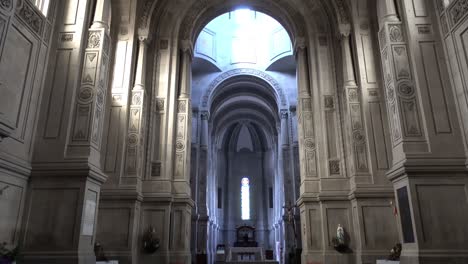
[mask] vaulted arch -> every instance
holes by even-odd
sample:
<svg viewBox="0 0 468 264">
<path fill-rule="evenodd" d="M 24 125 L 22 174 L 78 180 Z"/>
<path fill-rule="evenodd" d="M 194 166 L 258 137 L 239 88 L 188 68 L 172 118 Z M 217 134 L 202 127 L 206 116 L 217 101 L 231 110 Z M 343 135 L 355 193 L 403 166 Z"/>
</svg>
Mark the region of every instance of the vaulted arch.
<svg viewBox="0 0 468 264">
<path fill-rule="evenodd" d="M 225 92 L 231 88 L 240 85 L 244 87 L 251 86 L 253 91 L 255 88 L 256 90 L 270 95 L 269 97 L 273 97 L 277 106 L 277 110 L 280 108 L 288 108 L 288 98 L 278 82 L 272 77 L 265 72 L 254 69 L 235 69 L 223 73 L 210 83 L 204 93 L 201 99 L 201 106 L 210 109 L 213 102 L 217 94 Z M 258 90 L 254 87 L 260 88 Z"/>
<path fill-rule="evenodd" d="M 287 1 L 281 0 L 270 1 L 262 0 L 226 1 L 221 2 L 213 0 L 196 1 L 182 6 L 176 1 L 163 0 L 159 1 L 146 0 L 142 6 L 140 18 L 138 22 L 138 33 L 141 37 L 148 38 L 152 38 L 155 33 L 162 37 L 173 36 L 181 40 L 187 40 L 193 43 L 200 32 L 207 23 L 219 15 L 230 11 L 237 7 L 242 6 L 250 8 L 264 13 L 278 20 L 287 31 L 293 42 L 297 42 L 296 38 L 307 38 L 308 32 L 323 33 L 332 31 L 337 32 L 344 28 L 350 29 L 350 10 L 347 4 L 344 0 L 337 0 L 329 1 L 325 0 L 303 1 L 297 3 L 293 5 Z M 312 16 L 303 16 L 306 11 L 314 15 Z M 177 9 L 177 13 L 173 12 Z"/>
</svg>

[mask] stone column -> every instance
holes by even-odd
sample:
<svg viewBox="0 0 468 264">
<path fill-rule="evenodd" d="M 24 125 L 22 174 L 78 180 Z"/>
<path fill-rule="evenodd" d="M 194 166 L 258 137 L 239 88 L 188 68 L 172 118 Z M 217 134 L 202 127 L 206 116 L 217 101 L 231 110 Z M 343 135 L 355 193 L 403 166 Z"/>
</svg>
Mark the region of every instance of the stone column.
<svg viewBox="0 0 468 264">
<path fill-rule="evenodd" d="M 111 44 L 112 49 L 110 57 L 112 75 L 109 80 L 108 93 L 108 101 L 104 126 L 105 131 L 102 151 L 103 169 L 108 177 L 101 189 L 96 240 L 104 247 L 107 258 L 117 260 L 121 263 L 136 263 L 144 260 L 139 259 L 141 250 L 141 234 L 148 232 L 149 225 L 153 225 L 159 234 L 161 229 L 167 232 L 168 228 L 159 227 L 165 225 L 169 226 L 169 220 L 162 221 L 156 225 L 150 219 L 161 211 L 151 210 L 141 204 L 141 184 L 137 185 L 137 172 L 130 168 L 138 152 L 130 152 L 136 149 L 134 134 L 141 135 L 141 133 L 130 126 L 146 127 L 143 123 L 144 117 L 131 116 L 131 112 L 141 106 L 131 103 L 137 99 L 132 97 L 133 90 L 145 89 L 144 72 L 136 72 L 137 66 L 145 69 L 143 56 L 149 56 L 139 46 L 139 40 L 135 25 L 139 17 L 126 15 L 137 12 L 137 0 L 129 0 L 118 4 L 118 8 L 121 12 L 112 12 L 112 28 L 117 29 L 113 32 Z M 128 237 L 128 243 L 121 240 L 117 242 L 115 230 L 125 232 Z M 108 6 L 101 6 L 97 4 L 96 9 L 102 9 L 107 16 L 115 9 Z M 158 253 L 167 251 L 166 242 L 161 238 L 161 246 Z M 162 208 L 168 208 L 167 202 L 159 204 Z M 97 24 L 109 24 L 99 18 Z M 138 147 L 145 146 L 144 142 L 137 142 Z"/>
<path fill-rule="evenodd" d="M 210 219 L 212 217 L 208 215 L 208 209 L 207 204 L 209 197 L 207 177 L 208 171 L 208 122 L 209 114 L 206 110 L 200 113 L 200 139 L 199 152 L 198 173 L 197 200 L 197 212 L 198 216 L 197 241 L 197 251 L 199 252 L 208 254 L 210 249 L 208 248 L 207 241 L 208 231 L 207 227 L 207 223 Z"/>
<path fill-rule="evenodd" d="M 468 252 L 465 245 L 468 241 L 468 203 L 466 197 L 466 191 L 468 184 L 461 133 L 454 108 L 455 103 L 448 79 L 447 67 L 440 58 L 442 51 L 437 43 L 441 39 L 433 32 L 434 24 L 431 14 L 435 11 L 431 1 L 401 1 L 401 11 L 406 13 L 399 16 L 393 0 L 378 1 L 379 28 L 379 38 L 391 133 L 393 160 L 393 164 L 387 175 L 394 185 L 401 227 L 401 239 L 403 243 L 401 263 L 463 263 L 468 261 Z"/>
<path fill-rule="evenodd" d="M 290 159 L 289 128 L 288 124 L 289 120 L 289 110 L 281 110 L 280 115 L 281 120 L 280 131 L 279 140 L 280 138 L 279 147 L 279 163 L 281 168 L 281 172 L 283 180 L 281 189 L 282 189 L 284 197 L 282 206 L 291 206 L 295 205 L 296 201 L 293 190 L 294 186 L 294 179 L 292 179 L 292 175 L 290 169 Z M 283 226 L 285 240 L 284 247 L 284 251 L 286 255 L 297 245 L 295 239 L 293 227 L 293 223 L 289 223 L 288 220 L 289 215 L 285 208 L 281 208 L 281 212 L 284 228 Z M 292 212 L 295 212 L 294 208 Z"/>
<path fill-rule="evenodd" d="M 314 257 L 314 249 L 318 245 L 312 245 L 312 241 L 311 237 L 315 236 L 314 232 L 318 234 L 318 229 L 312 230 L 311 217 L 321 217 L 313 214 L 319 212 L 316 198 L 319 190 L 319 181 L 317 168 L 317 164 L 313 106 L 310 86 L 308 49 L 305 40 L 298 38 L 295 43 L 296 69 L 296 74 L 298 93 L 298 107 L 297 111 L 298 121 L 298 133 L 299 149 L 300 171 L 301 180 L 300 189 L 300 197 L 297 203 L 300 207 L 301 220 L 302 228 L 301 226 L 303 240 L 302 263 L 320 260 Z M 320 225 L 319 219 L 315 224 Z"/>
<path fill-rule="evenodd" d="M 57 31 L 50 60 L 56 63 L 49 63 L 46 80 L 50 95 L 45 100 L 41 115 L 48 120 L 40 126 L 36 143 L 24 221 L 21 247 L 22 263 L 39 263 L 92 264 L 96 262 L 93 250 L 101 184 L 108 178 L 102 171 L 101 160 L 101 150 L 108 75 L 108 59 L 110 39 L 108 26 L 109 18 L 102 10 L 110 8 L 110 0 L 98 0 L 93 25 L 87 31 L 90 6 L 93 1 L 83 1 L 75 2 L 75 9 L 71 12 L 65 8 L 72 1 L 58 1 Z"/>
<path fill-rule="evenodd" d="M 103 130 L 104 114 L 106 107 L 109 60 L 110 44 L 109 28 L 110 18 L 106 12 L 110 7 L 110 2 L 106 0 L 99 0 L 96 4 L 96 10 L 93 23 L 88 32 L 80 85 L 75 102 L 75 111 L 67 150 L 67 154 L 71 156 L 85 156 L 90 155 L 89 162 L 98 167 L 102 167 L 100 158 Z"/>
<path fill-rule="evenodd" d="M 177 101 L 176 139 L 175 146 L 174 169 L 174 180 L 173 178 L 174 191 L 176 194 L 190 196 L 189 174 L 190 154 L 190 144 L 191 110 L 190 92 L 191 86 L 191 63 L 193 55 L 192 47 L 192 43 L 186 41 L 182 41 L 180 54 L 181 58 L 179 86 L 179 93 Z"/>
<path fill-rule="evenodd" d="M 353 230 L 354 238 L 352 242 L 356 256 L 357 263 L 375 263 L 376 259 L 386 259 L 388 255 L 388 248 L 398 241 L 398 231 L 396 218 L 393 214 L 392 205 L 394 197 L 392 184 L 385 175 L 389 168 L 391 159 L 391 145 L 388 130 L 387 117 L 385 109 L 385 95 L 382 85 L 379 81 L 380 71 L 378 56 L 374 51 L 378 48 L 377 33 L 374 29 L 375 15 L 375 10 L 356 2 L 350 2 L 353 29 L 350 35 L 351 42 L 346 45 L 351 46 L 354 62 L 354 72 L 359 94 L 359 103 L 362 110 L 362 131 L 365 136 L 366 152 L 368 163 L 368 174 L 366 169 L 350 173 L 351 176 L 356 175 L 352 181 L 353 187 L 349 196 L 351 202 L 352 214 L 354 226 Z M 378 223 L 382 230 L 386 230 L 384 235 L 380 232 L 373 229 L 366 223 L 370 222 Z M 346 121 L 352 113 L 352 106 L 348 103 Z M 348 128 L 352 128 L 352 123 L 348 122 Z M 349 92 L 343 97 L 349 99 Z M 348 135 L 352 135 L 352 130 L 348 130 Z M 359 168 L 354 165 L 354 169 Z"/>
<path fill-rule="evenodd" d="M 293 188 L 291 176 L 289 173 L 289 136 L 288 129 L 289 114 L 287 110 L 281 110 L 280 114 L 281 119 L 280 128 L 280 143 L 279 141 L 280 155 L 279 160 L 282 168 L 282 172 L 284 188 L 284 201 L 294 203 L 295 201 L 293 194 L 292 188 Z"/>
<path fill-rule="evenodd" d="M 141 185 L 141 181 L 143 176 L 143 166 L 145 159 L 143 141 L 144 143 L 142 126 L 143 120 L 143 111 L 145 99 L 145 83 L 147 48 L 147 38 L 139 38 L 139 45 L 135 78 L 134 85 L 131 92 L 127 131 L 127 142 L 125 156 L 125 173 L 121 180 L 124 184 L 137 186 Z"/>
<path fill-rule="evenodd" d="M 175 136 L 173 172 L 173 193 L 175 196 L 175 202 L 173 203 L 172 214 L 178 217 L 173 217 L 172 222 L 173 229 L 171 235 L 172 239 L 171 256 L 171 262 L 191 264 L 190 243 L 190 233 L 191 209 L 193 206 L 193 200 L 191 199 L 190 180 L 191 137 L 192 113 L 190 98 L 191 84 L 191 65 L 193 54 L 193 44 L 189 41 L 185 40 L 180 42 L 179 91 L 176 106 L 177 116 L 176 114 L 175 129 L 176 134 Z"/>
<path fill-rule="evenodd" d="M 373 183 L 369 173 L 369 162 L 367 148 L 367 142 L 364 129 L 364 122 L 362 113 L 361 98 L 361 90 L 356 83 L 354 67 L 351 53 L 350 32 L 341 32 L 341 46 L 343 70 L 343 88 L 346 111 L 348 116 L 345 118 L 347 131 L 347 147 L 346 151 L 348 157 L 349 175 L 351 179 L 351 189 L 357 188 L 358 186 Z"/>
<path fill-rule="evenodd" d="M 309 63 L 308 50 L 304 39 L 298 39 L 296 43 L 295 52 L 297 66 L 296 73 L 298 91 L 298 107 L 298 130 L 300 145 L 299 144 L 301 171 L 301 193 L 317 192 L 318 180 L 317 176 L 316 147 L 314 128 L 314 123 L 309 74 Z"/>
</svg>

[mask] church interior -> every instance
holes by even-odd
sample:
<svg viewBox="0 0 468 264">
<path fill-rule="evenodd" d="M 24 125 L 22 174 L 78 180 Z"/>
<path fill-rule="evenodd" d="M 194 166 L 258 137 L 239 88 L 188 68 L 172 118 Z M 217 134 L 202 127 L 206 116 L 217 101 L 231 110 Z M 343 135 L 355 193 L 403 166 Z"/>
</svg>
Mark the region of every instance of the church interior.
<svg viewBox="0 0 468 264">
<path fill-rule="evenodd" d="M 248 263 L 295 264 L 468 264 L 468 21 L 468 0 L 50 0 L 0 0 L 0 264 L 237 264 Z"/>
</svg>

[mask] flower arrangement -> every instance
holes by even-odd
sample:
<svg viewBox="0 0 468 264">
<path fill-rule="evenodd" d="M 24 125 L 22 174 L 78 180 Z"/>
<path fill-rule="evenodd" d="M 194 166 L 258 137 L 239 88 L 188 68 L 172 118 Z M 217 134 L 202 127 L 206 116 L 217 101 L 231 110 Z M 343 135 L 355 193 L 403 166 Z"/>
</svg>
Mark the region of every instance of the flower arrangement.
<svg viewBox="0 0 468 264">
<path fill-rule="evenodd" d="M 8 247 L 6 242 L 4 242 L 0 244 L 0 264 L 10 264 L 14 263 L 17 259 L 19 254 L 19 249 L 17 246 L 11 249 Z"/>
</svg>

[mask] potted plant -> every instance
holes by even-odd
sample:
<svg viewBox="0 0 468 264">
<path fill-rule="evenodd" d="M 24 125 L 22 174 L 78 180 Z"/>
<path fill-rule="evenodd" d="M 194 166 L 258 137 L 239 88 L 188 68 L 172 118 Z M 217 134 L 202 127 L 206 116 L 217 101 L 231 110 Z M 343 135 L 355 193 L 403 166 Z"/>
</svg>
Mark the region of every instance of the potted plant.
<svg viewBox="0 0 468 264">
<path fill-rule="evenodd" d="M 19 252 L 19 250 L 17 246 L 11 249 L 8 247 L 6 242 L 2 242 L 4 243 L 0 244 L 0 264 L 11 264 L 16 263 L 15 261 L 17 260 Z"/>
</svg>

